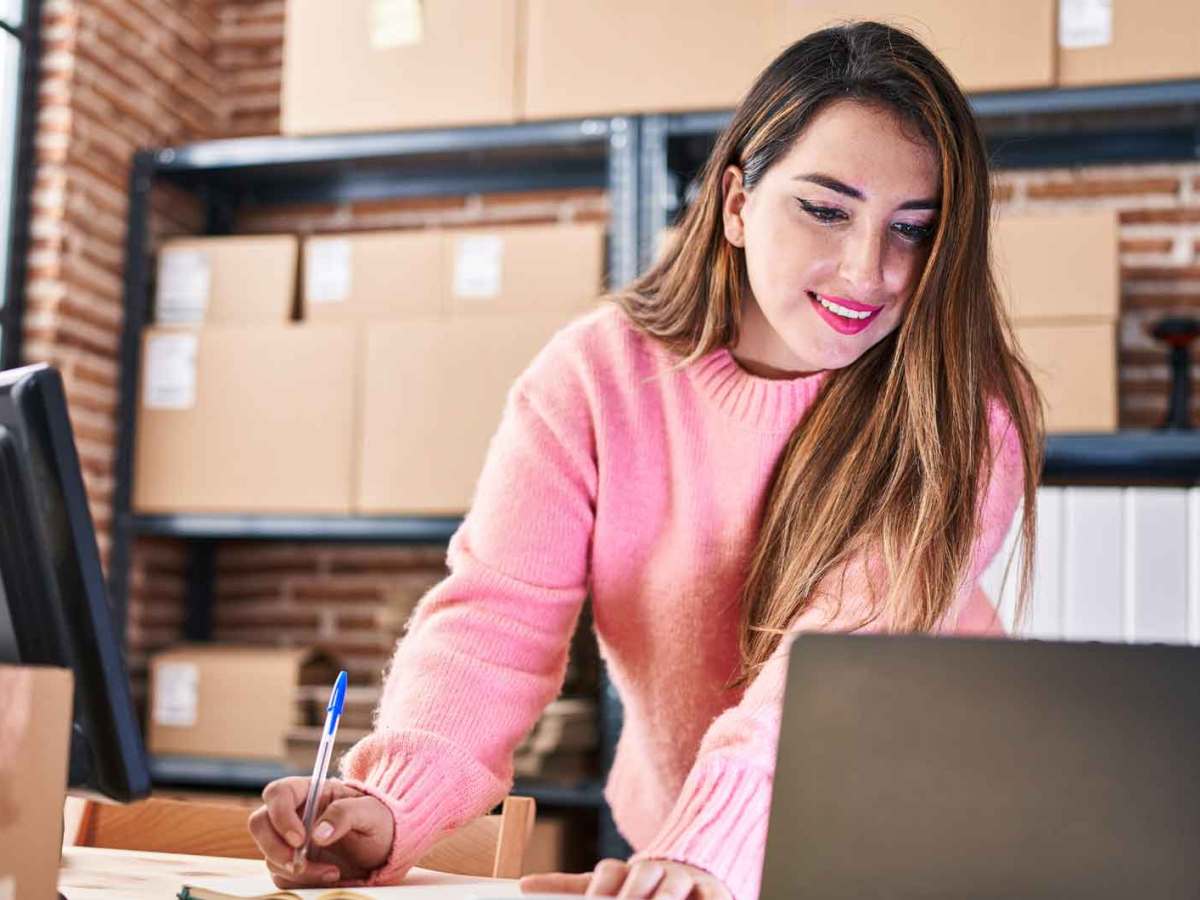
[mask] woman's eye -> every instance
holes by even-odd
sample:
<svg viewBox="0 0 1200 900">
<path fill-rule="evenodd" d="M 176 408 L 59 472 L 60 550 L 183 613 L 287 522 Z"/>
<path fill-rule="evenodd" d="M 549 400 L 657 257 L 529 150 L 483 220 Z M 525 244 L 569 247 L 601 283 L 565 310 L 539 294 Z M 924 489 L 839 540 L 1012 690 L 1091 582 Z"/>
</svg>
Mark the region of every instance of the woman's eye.
<svg viewBox="0 0 1200 900">
<path fill-rule="evenodd" d="M 933 226 L 914 225 L 907 223 L 898 223 L 897 228 L 904 238 L 913 243 L 922 243 L 929 240 L 934 236 L 935 230 Z"/>
<path fill-rule="evenodd" d="M 895 227 L 904 240 L 914 244 L 919 244 L 931 240 L 935 233 L 935 225 L 917 225 L 909 223 L 897 223 Z M 803 199 L 797 198 L 800 205 L 804 211 L 820 222 L 829 223 L 846 219 L 846 214 L 841 210 L 834 208 L 819 206 Z"/>
<path fill-rule="evenodd" d="M 798 202 L 805 211 L 818 221 L 827 222 L 835 221 L 846 216 L 841 211 L 833 208 L 818 206 L 799 198 Z"/>
</svg>

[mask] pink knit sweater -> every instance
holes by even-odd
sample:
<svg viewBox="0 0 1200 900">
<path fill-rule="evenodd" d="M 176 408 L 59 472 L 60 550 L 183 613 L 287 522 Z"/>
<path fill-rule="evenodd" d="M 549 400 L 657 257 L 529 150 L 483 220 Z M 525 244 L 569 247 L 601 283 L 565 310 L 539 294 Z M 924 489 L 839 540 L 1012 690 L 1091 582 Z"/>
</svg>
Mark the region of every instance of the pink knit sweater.
<svg viewBox="0 0 1200 900">
<path fill-rule="evenodd" d="M 814 400 L 826 373 L 778 381 L 752 376 L 725 349 L 716 350 L 682 371 L 668 372 L 669 351 L 634 331 L 622 311 L 607 304 L 562 328 L 514 383 L 481 474 L 471 509 L 448 545 L 448 575 L 421 600 L 389 668 L 374 730 L 348 753 L 341 766 L 345 779 L 385 801 L 396 818 L 394 850 L 369 883 L 395 883 L 441 833 L 489 810 L 511 789 L 513 750 L 562 686 L 570 636 L 590 590 L 599 645 L 624 706 L 624 726 L 605 791 L 617 824 L 639 857 L 667 858 L 691 864 L 718 876 L 740 900 L 758 896 L 783 688 L 785 645 L 744 693 L 721 688 L 737 665 L 738 598 L 773 466 L 795 424 Z M 975 582 L 1002 542 L 1022 492 L 1019 446 L 1006 415 L 994 408 L 991 426 L 1001 452 L 988 489 L 971 574 L 945 623 L 945 632 L 1003 633 L 996 614 Z M 837 626 L 808 614 L 796 631 Z"/>
</svg>

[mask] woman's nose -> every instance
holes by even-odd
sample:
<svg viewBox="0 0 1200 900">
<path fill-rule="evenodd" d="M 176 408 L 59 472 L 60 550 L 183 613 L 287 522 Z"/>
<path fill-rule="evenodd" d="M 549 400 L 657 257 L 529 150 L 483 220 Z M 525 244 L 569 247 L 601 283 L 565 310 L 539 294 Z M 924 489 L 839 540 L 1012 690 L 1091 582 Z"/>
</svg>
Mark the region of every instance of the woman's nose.
<svg viewBox="0 0 1200 900">
<path fill-rule="evenodd" d="M 883 274 L 885 241 L 875 228 L 863 228 L 851 232 L 844 243 L 840 271 L 841 278 L 855 291 L 853 298 L 866 302 L 872 302 L 877 296 L 883 283 Z"/>
</svg>

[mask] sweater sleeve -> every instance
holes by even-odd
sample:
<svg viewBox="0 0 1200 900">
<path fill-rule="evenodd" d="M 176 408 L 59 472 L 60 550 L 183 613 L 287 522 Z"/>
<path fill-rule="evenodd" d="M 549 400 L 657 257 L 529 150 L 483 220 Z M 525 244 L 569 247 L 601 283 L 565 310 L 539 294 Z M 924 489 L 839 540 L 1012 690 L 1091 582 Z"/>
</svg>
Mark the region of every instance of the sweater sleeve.
<svg viewBox="0 0 1200 900">
<path fill-rule="evenodd" d="M 594 439 L 584 357 L 570 348 L 569 327 L 554 337 L 509 391 L 499 427 L 489 446 L 470 510 L 447 546 L 448 575 L 421 598 L 389 665 L 372 732 L 351 748 L 340 764 L 346 782 L 382 800 L 392 812 L 396 831 L 391 854 L 366 882 L 372 885 L 396 883 L 441 835 L 486 812 L 502 800 L 512 784 L 512 753 L 548 703 L 558 695 L 564 679 L 570 641 L 585 595 L 597 482 Z"/>
<path fill-rule="evenodd" d="M 694 764 L 670 813 L 653 840 L 631 859 L 670 859 L 700 868 L 719 878 L 738 900 L 754 900 L 759 894 L 790 642 L 804 631 L 840 631 L 859 613 L 853 598 L 843 598 L 841 615 L 831 621 L 822 610 L 808 609 L 794 622 L 790 633 L 748 686 L 739 703 L 717 716 L 705 734 Z M 999 550 L 1023 492 L 1024 479 L 1019 439 L 1006 414 L 992 414 L 992 437 L 1000 437 L 980 515 L 978 533 L 966 579 L 947 617 L 954 622 L 943 630 L 958 633 L 995 633 L 1002 630 L 989 601 L 977 585 L 978 578 Z M 860 630 L 859 634 L 885 630 L 877 621 Z"/>
</svg>

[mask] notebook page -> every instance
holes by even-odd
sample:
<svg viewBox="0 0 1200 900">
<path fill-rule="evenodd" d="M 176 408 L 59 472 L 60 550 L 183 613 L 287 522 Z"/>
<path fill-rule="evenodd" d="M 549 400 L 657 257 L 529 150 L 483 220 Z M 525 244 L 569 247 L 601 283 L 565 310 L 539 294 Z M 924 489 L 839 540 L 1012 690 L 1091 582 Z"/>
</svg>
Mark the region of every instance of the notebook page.
<svg viewBox="0 0 1200 900">
<path fill-rule="evenodd" d="M 477 897 L 497 897 L 522 896 L 517 881 L 505 879 L 484 879 L 438 872 L 414 867 L 407 875 L 402 885 L 387 887 L 352 887 L 343 889 L 373 900 L 473 900 Z M 268 874 L 230 879 L 213 879 L 199 880 L 188 886 L 203 888 L 238 897 L 256 897 L 270 894 L 282 890 L 275 886 Z M 305 900 L 315 900 L 335 888 L 289 889 L 289 892 Z"/>
</svg>

